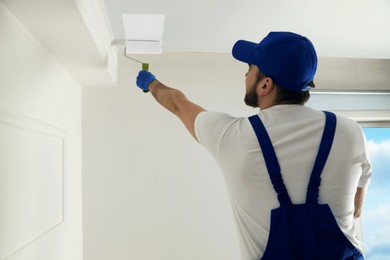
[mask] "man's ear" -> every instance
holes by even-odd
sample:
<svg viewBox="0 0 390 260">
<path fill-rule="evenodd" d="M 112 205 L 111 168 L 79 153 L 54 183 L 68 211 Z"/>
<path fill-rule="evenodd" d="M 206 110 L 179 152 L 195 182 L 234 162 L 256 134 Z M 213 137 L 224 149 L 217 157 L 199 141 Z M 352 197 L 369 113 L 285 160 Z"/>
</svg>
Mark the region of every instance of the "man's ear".
<svg viewBox="0 0 390 260">
<path fill-rule="evenodd" d="M 259 82 L 257 89 L 258 96 L 264 96 L 269 94 L 274 89 L 274 85 L 275 86 L 273 81 L 272 78 L 268 77 L 265 78 Z"/>
</svg>

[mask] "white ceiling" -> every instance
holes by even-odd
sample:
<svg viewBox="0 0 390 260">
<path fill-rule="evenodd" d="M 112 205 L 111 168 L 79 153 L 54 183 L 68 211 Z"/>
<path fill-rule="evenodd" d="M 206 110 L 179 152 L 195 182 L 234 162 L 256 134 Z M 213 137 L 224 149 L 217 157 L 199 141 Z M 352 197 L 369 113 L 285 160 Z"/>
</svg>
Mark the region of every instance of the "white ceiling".
<svg viewBox="0 0 390 260">
<path fill-rule="evenodd" d="M 163 42 L 164 52 L 177 51 L 216 52 L 229 53 L 234 42 L 241 38 L 258 42 L 270 31 L 293 31 L 306 36 L 313 41 L 319 56 L 390 59 L 390 0 L 325 0 L 195 0 L 191 1 L 181 0 L 103 0 L 106 9 L 113 34 L 116 39 L 125 39 L 122 18 L 122 14 L 166 14 Z"/>
<path fill-rule="evenodd" d="M 151 62 L 152 71 L 161 72 L 161 76 L 185 64 L 191 68 L 191 74 L 199 76 L 199 84 L 207 84 L 212 75 L 206 71 L 203 60 L 207 61 L 222 71 L 229 72 L 224 75 L 226 84 L 241 84 L 243 71 L 237 71 L 239 67 L 230 54 L 232 46 L 237 39 L 260 41 L 269 31 L 282 30 L 293 31 L 304 35 L 312 40 L 320 57 L 316 83 L 321 89 L 364 90 L 390 90 L 390 19 L 390 0 L 384 0 L 203 0 L 14 0 L 0 0 L 2 4 L 14 14 L 21 22 L 82 86 L 117 86 L 128 87 L 129 81 L 134 79 L 140 66 L 123 57 L 123 48 L 112 47 L 112 42 L 125 38 L 122 18 L 122 14 L 165 14 L 165 24 L 163 36 L 163 55 L 139 56 L 146 61 Z M 200 65 L 191 64 L 191 60 L 198 60 Z M 201 75 L 205 75 L 202 82 Z"/>
</svg>

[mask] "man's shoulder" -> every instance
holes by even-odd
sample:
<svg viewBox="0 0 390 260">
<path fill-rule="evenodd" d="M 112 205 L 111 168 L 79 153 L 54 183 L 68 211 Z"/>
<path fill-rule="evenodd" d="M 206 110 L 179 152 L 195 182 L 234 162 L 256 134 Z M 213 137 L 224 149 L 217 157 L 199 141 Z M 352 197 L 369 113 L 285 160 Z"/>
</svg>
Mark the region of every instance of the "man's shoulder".
<svg viewBox="0 0 390 260">
<path fill-rule="evenodd" d="M 207 123 L 205 124 L 230 122 L 230 123 L 238 121 L 245 119 L 245 117 L 235 117 L 229 114 L 221 112 L 209 111 L 204 111 L 200 113 L 199 113 L 196 119 L 195 124 L 200 124 Z"/>
<path fill-rule="evenodd" d="M 195 129 L 197 137 L 202 140 L 207 137 L 211 137 L 219 139 L 219 137 L 228 135 L 228 133 L 240 131 L 243 127 L 248 128 L 243 125 L 250 124 L 246 117 L 235 117 L 226 113 L 208 111 L 204 111 L 199 114 L 196 119 L 195 124 Z"/>
</svg>

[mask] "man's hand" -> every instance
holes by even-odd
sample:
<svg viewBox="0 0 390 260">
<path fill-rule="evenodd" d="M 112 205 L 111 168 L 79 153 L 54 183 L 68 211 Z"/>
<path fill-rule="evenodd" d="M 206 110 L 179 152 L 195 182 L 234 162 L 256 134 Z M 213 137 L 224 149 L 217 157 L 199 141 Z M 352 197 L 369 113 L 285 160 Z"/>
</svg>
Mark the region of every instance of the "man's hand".
<svg viewBox="0 0 390 260">
<path fill-rule="evenodd" d="M 138 75 L 137 78 L 136 82 L 137 86 L 145 92 L 149 92 L 149 88 L 148 88 L 151 82 L 152 82 L 157 79 L 156 78 L 152 73 L 145 70 L 141 70 Z"/>
</svg>

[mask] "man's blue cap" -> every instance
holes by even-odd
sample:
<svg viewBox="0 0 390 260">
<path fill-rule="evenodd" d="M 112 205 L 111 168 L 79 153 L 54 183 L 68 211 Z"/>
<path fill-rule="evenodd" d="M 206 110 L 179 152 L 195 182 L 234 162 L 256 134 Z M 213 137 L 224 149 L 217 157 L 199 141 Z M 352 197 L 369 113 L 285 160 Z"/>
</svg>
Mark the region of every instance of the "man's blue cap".
<svg viewBox="0 0 390 260">
<path fill-rule="evenodd" d="M 265 76 L 272 78 L 276 85 L 294 92 L 300 92 L 310 90 L 309 82 L 313 81 L 317 66 L 317 56 L 313 45 L 310 40 L 303 36 L 289 32 L 270 32 L 259 44 L 243 40 L 237 41 L 233 47 L 232 53 L 234 58 L 240 61 L 250 64 L 254 64 L 262 71 Z"/>
</svg>

